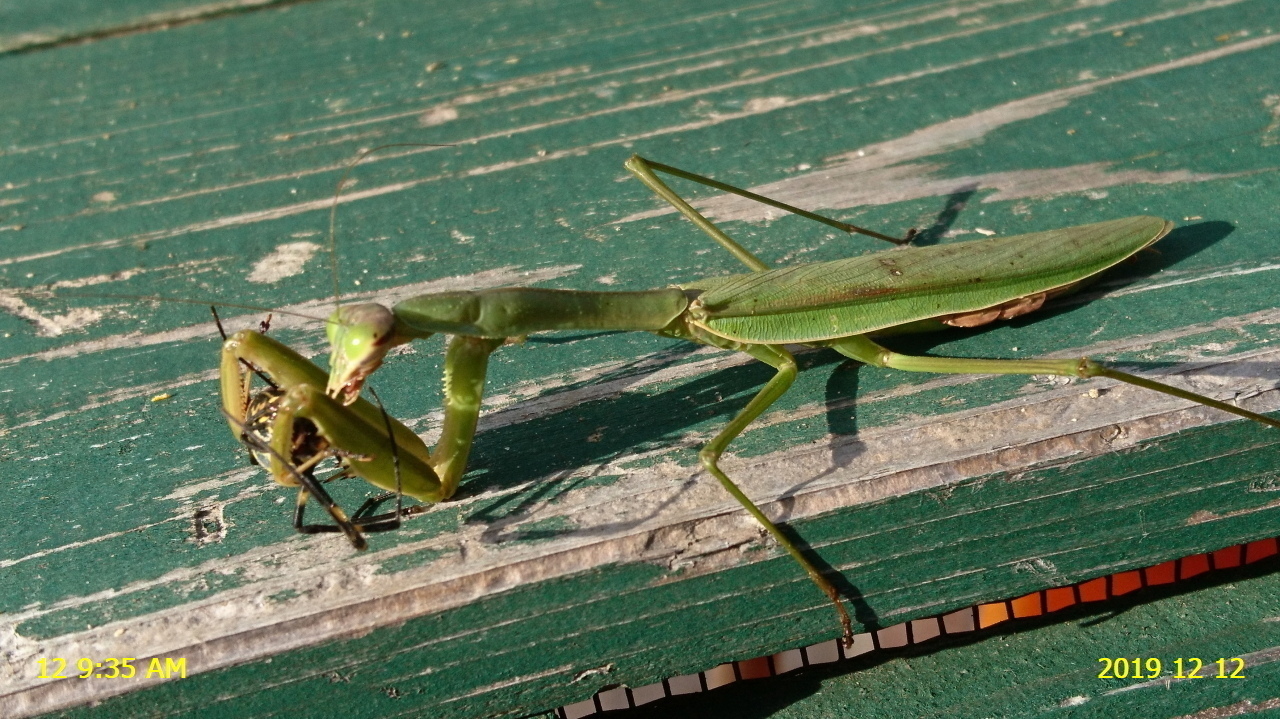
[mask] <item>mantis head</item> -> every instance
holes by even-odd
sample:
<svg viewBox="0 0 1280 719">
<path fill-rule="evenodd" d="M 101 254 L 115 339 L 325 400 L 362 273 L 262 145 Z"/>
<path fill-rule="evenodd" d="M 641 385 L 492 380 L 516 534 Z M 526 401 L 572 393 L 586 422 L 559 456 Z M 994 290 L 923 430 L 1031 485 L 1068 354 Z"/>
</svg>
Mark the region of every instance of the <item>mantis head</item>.
<svg viewBox="0 0 1280 719">
<path fill-rule="evenodd" d="M 327 332 L 331 347 L 330 366 L 327 394 L 348 406 L 355 402 L 367 377 L 381 365 L 391 347 L 408 342 L 410 338 L 398 336 L 395 330 L 396 321 L 391 309 L 372 303 L 340 307 L 330 316 Z"/>
</svg>

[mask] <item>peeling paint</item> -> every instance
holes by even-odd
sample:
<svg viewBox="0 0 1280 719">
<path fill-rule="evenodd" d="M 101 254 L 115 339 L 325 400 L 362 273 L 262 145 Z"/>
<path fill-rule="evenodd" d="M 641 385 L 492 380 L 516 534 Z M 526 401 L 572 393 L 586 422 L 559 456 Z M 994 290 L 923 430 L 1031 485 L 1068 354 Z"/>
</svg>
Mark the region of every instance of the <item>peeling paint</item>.
<svg viewBox="0 0 1280 719">
<path fill-rule="evenodd" d="M 256 262 L 250 273 L 246 278 L 248 282 L 260 284 L 270 284 L 302 273 L 306 264 L 322 247 L 314 242 L 300 241 L 278 245 L 273 252 Z"/>
<path fill-rule="evenodd" d="M 443 105 L 428 110 L 420 115 L 418 120 L 418 124 L 423 127 L 432 127 L 442 125 L 452 121 L 458 119 L 459 113 L 455 107 Z"/>
</svg>

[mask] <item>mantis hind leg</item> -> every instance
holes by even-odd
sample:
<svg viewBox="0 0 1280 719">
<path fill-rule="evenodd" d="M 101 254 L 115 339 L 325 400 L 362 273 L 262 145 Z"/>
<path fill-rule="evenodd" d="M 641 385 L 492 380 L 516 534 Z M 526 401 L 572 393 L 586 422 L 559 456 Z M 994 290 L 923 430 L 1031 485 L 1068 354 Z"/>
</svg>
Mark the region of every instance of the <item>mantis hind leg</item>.
<svg viewBox="0 0 1280 719">
<path fill-rule="evenodd" d="M 855 336 L 836 341 L 830 346 L 846 356 L 866 364 L 909 371 L 943 373 L 1051 375 L 1083 378 L 1106 377 L 1197 403 L 1255 421 L 1265 425 L 1280 428 L 1280 421 L 1212 398 L 1111 368 L 1087 358 L 1060 359 L 998 360 L 911 356 L 893 352 L 862 336 Z"/>
<path fill-rule="evenodd" d="M 896 238 L 836 220 L 724 183 L 671 166 L 651 161 L 638 155 L 634 155 L 623 164 L 627 169 L 656 194 L 660 196 L 753 271 L 766 271 L 769 266 L 728 236 L 664 183 L 655 173 L 660 172 L 701 184 L 810 219 L 851 234 L 861 234 L 900 245 L 909 243 L 916 231 L 910 230 L 904 238 Z"/>
<path fill-rule="evenodd" d="M 723 487 L 760 523 L 806 572 L 810 578 L 833 603 L 838 614 L 846 646 L 851 646 L 853 634 L 850 617 L 840 601 L 839 592 L 805 556 L 800 550 L 741 490 L 718 466 L 718 459 L 730 443 L 753 421 L 789 389 L 797 374 L 797 367 L 793 357 L 784 348 L 766 345 L 753 345 L 742 349 L 753 357 L 774 367 L 778 372 L 718 435 L 699 452 L 699 458 L 704 468 L 719 480 Z"/>
</svg>

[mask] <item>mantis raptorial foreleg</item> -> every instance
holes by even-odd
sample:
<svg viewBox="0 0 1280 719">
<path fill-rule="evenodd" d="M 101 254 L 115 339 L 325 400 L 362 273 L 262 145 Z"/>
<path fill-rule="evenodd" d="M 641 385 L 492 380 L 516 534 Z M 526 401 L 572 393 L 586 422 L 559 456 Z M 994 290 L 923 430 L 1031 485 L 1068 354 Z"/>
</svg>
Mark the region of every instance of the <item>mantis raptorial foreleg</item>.
<svg viewBox="0 0 1280 719">
<path fill-rule="evenodd" d="M 445 359 L 444 382 L 444 416 L 441 436 L 431 454 L 430 462 L 440 478 L 442 497 L 447 498 L 453 495 L 466 469 L 467 460 L 473 441 L 483 396 L 483 390 L 489 356 L 504 340 L 455 335 L 450 341 Z"/>
<path fill-rule="evenodd" d="M 370 514 L 390 493 L 367 501 L 349 518 L 323 487 L 324 480 L 314 477 L 315 466 L 328 457 L 340 459 L 348 470 L 398 497 L 402 493 L 424 501 L 440 501 L 441 484 L 429 461 L 429 450 L 416 434 L 363 398 L 347 407 L 324 393 L 326 374 L 285 345 L 255 331 L 238 332 L 224 342 L 221 373 L 223 410 L 233 431 L 250 447 L 251 454 L 269 470 L 276 483 L 299 488 L 293 526 L 301 533 L 343 532 L 357 549 L 367 546 L 362 533 L 392 530 L 399 526 L 400 519 L 419 510 L 397 506 L 395 513 Z M 334 522 L 333 526 L 304 523 L 305 504 L 313 497 L 325 508 Z M 264 394 L 251 395 L 247 365 L 272 378 L 275 388 Z"/>
<path fill-rule="evenodd" d="M 348 407 L 327 394 L 324 388 L 328 378 L 320 369 L 275 340 L 256 332 L 239 332 L 224 342 L 222 374 L 224 409 L 233 430 L 258 450 L 276 482 L 300 488 L 294 526 L 302 533 L 343 531 L 359 549 L 365 544 L 359 533 L 392 529 L 406 512 L 368 516 L 368 511 L 391 494 L 369 500 L 349 519 L 311 472 L 327 456 L 340 456 L 348 470 L 382 489 L 431 503 L 446 499 L 453 495 L 465 470 L 478 419 L 489 355 L 505 342 L 501 339 L 457 335 L 452 338 L 445 358 L 444 415 L 441 438 L 432 452 L 415 433 L 365 400 L 357 398 Z M 251 399 L 248 381 L 252 375 L 243 368 L 243 362 L 261 370 L 284 389 L 269 403 L 270 428 L 255 440 L 253 430 L 258 418 L 247 412 Z M 303 522 L 304 506 L 311 496 L 321 503 L 333 518 L 335 525 L 308 525 Z M 299 430 L 300 420 L 313 424 L 314 430 Z M 300 440 L 320 444 L 300 448 Z"/>
<path fill-rule="evenodd" d="M 907 371 L 955 374 L 1002 374 L 1047 375 L 1082 378 L 1105 377 L 1191 401 L 1275 427 L 1280 428 L 1280 421 L 1192 392 L 1107 367 L 1088 358 L 1066 359 L 1037 359 L 1015 360 L 932 357 L 899 354 L 877 344 L 864 336 L 855 336 L 833 341 L 829 346 L 850 358 L 870 365 Z"/>
<path fill-rule="evenodd" d="M 416 512 L 414 508 L 406 510 L 401 506 L 399 486 L 400 457 L 393 442 L 390 455 L 393 472 L 397 478 L 397 490 L 368 500 L 350 518 L 325 490 L 323 484 L 333 479 L 348 475 L 348 470 L 341 470 L 322 480 L 315 477 L 315 470 L 325 459 L 338 458 L 345 463 L 370 461 L 373 457 L 353 453 L 350 448 L 359 447 L 381 451 L 386 443 L 383 438 L 392 434 L 391 419 L 384 415 L 386 435 L 371 432 L 355 414 L 312 387 L 303 385 L 282 393 L 277 386 L 254 396 L 248 406 L 249 412 L 242 422 L 230 413 L 225 414 L 257 462 L 266 466 L 279 484 L 298 487 L 293 526 L 297 532 L 307 534 L 341 532 L 360 550 L 367 546 L 362 534 L 397 529 L 403 517 Z M 331 525 L 307 524 L 304 519 L 305 506 L 312 496 L 320 503 L 335 522 Z M 396 512 L 377 515 L 369 514 L 393 494 L 397 499 Z M 342 431 L 324 435 L 324 428 L 342 427 Z M 299 429 L 304 424 L 312 429 Z"/>
<path fill-rule="evenodd" d="M 409 476 L 415 486 L 431 486 L 431 470 L 408 448 L 402 453 L 398 444 L 392 442 L 388 451 L 387 437 L 394 434 L 393 420 L 383 412 L 381 426 L 372 425 L 364 421 L 353 411 L 330 398 L 317 385 L 299 385 L 288 390 L 275 405 L 275 415 L 270 437 L 270 469 L 279 482 L 281 477 L 295 479 L 300 486 L 294 518 L 295 529 L 301 533 L 320 533 L 342 531 L 357 546 L 363 543 L 362 533 L 388 531 L 397 528 L 405 513 L 398 500 L 403 493 L 402 479 Z M 347 474 L 341 471 L 323 481 L 317 481 L 312 472 L 317 464 L 329 456 L 342 459 L 349 469 L 357 467 L 373 473 L 394 478 L 394 487 L 383 487 L 388 493 L 369 499 L 349 518 L 323 487 L 323 482 Z M 311 458 L 295 466 L 290 466 L 299 452 L 297 423 L 307 421 L 317 429 L 315 433 L 301 433 L 305 437 L 322 437 L 324 441 Z M 308 525 L 304 523 L 304 509 L 310 495 L 315 497 L 334 520 L 336 525 Z M 397 496 L 396 512 L 377 515 L 369 515 L 383 500 Z"/>
</svg>

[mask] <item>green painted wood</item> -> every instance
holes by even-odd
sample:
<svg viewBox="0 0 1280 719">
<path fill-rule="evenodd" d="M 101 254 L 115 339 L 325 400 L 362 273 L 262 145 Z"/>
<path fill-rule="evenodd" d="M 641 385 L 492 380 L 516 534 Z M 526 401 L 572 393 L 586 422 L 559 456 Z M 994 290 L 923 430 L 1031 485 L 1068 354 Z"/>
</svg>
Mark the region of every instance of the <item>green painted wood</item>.
<svg viewBox="0 0 1280 719">
<path fill-rule="evenodd" d="M 452 143 L 452 147 L 391 150 L 362 164 L 339 212 L 342 296 L 391 302 L 428 291 L 507 285 L 633 291 L 739 271 L 733 261 L 626 175 L 620 164 L 632 151 L 894 234 L 915 225 L 930 244 L 1152 214 L 1180 224 L 1158 247 L 1111 272 L 1087 294 L 997 329 L 897 340 L 894 350 L 983 357 L 1098 356 L 1266 411 L 1276 409 L 1275 207 L 1280 131 L 1275 95 L 1280 13 L 1270 2 L 952 2 L 704 4 L 678 11 L 569 2 L 440 4 L 355 0 L 307 3 L 0 56 L 10 101 L 0 110 L 0 282 L 4 287 L 55 286 L 54 300 L 0 293 L 0 401 L 5 519 L 0 525 L 1 706 L 6 717 L 52 712 L 90 716 L 330 714 L 467 716 L 542 711 L 618 682 L 633 685 L 835 636 L 834 613 L 799 571 L 697 467 L 695 451 L 771 374 L 758 363 L 644 334 L 549 335 L 498 351 L 490 369 L 488 407 L 461 494 L 357 555 L 338 537 L 297 537 L 288 524 L 292 496 L 247 466 L 216 408 L 217 335 L 202 306 L 72 294 L 145 294 L 327 314 L 333 287 L 322 249 L 330 196 L 344 165 L 361 148 L 388 142 Z M 842 573 L 864 625 L 883 625 L 1279 533 L 1275 434 L 1133 389 L 1026 379 L 915 376 L 846 365 L 835 354 L 812 352 L 794 389 L 732 447 L 726 470 Z M 726 230 L 771 264 L 828 260 L 882 248 L 733 200 L 695 192 Z M 392 357 L 373 379 L 390 412 L 431 440 L 438 422 L 440 343 L 422 343 Z M 37 657 L 184 656 L 193 675 L 182 681 L 36 680 Z M 323 350 L 319 322 L 276 313 L 272 334 L 310 354 Z M 223 309 L 229 328 L 256 326 L 263 312 Z M 367 490 L 349 481 L 335 491 L 350 506 Z"/>
</svg>

